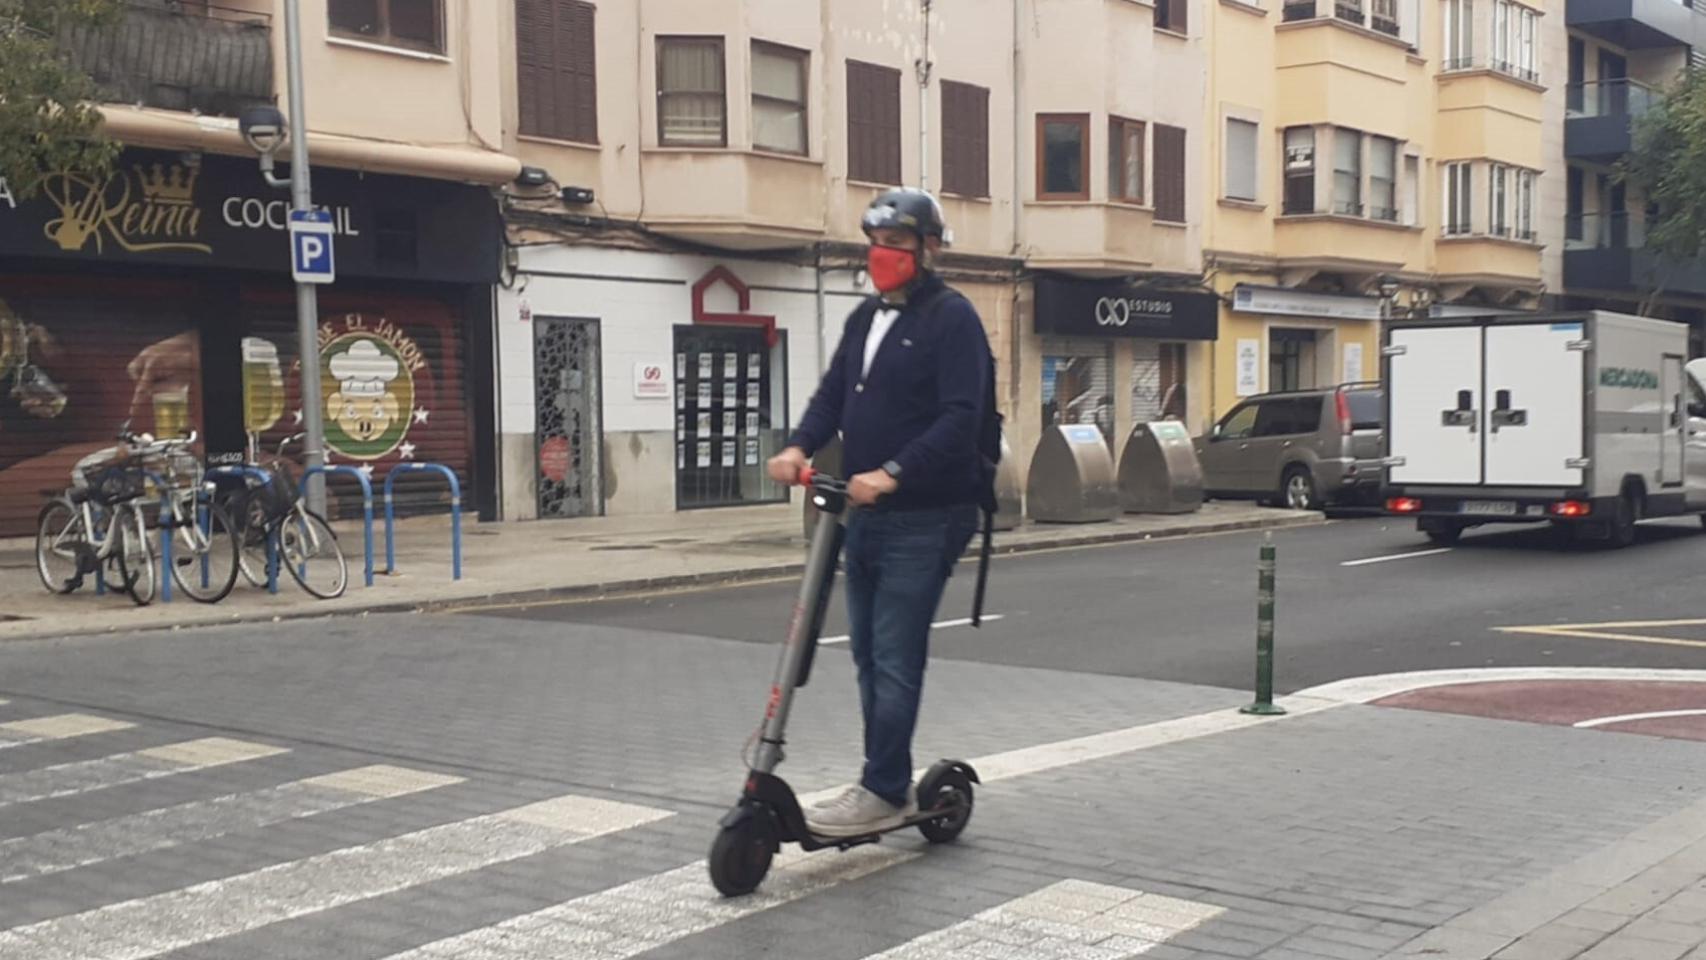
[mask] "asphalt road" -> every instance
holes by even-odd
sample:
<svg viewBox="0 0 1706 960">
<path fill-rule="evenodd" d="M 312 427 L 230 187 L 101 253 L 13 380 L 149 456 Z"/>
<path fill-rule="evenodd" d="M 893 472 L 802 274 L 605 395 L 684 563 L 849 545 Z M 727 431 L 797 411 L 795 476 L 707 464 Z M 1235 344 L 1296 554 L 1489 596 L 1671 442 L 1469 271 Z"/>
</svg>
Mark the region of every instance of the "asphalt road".
<svg viewBox="0 0 1706 960">
<path fill-rule="evenodd" d="M 1439 552 L 1408 525 L 1380 519 L 1352 519 L 1275 534 L 1279 555 L 1276 687 L 1284 692 L 1351 676 L 1423 669 L 1531 665 L 1706 667 L 1706 646 L 1510 634 L 1497 627 L 1700 618 L 1706 537 L 1695 520 L 1643 524 L 1637 546 L 1619 551 L 1561 543 L 1549 528 L 1497 527 L 1471 532 L 1457 548 Z M 933 657 L 1238 687 L 1249 686 L 1254 668 L 1255 592 L 1259 534 L 1237 534 L 996 558 L 991 577 L 988 611 L 1002 617 L 979 628 L 947 627 L 935 631 Z M 483 610 L 481 616 L 606 625 L 770 643 L 784 630 L 797 583 L 774 583 L 622 600 Z M 965 618 L 970 610 L 974 566 L 964 564 L 937 614 L 942 621 Z M 824 635 L 842 635 L 847 628 L 838 595 Z"/>
</svg>

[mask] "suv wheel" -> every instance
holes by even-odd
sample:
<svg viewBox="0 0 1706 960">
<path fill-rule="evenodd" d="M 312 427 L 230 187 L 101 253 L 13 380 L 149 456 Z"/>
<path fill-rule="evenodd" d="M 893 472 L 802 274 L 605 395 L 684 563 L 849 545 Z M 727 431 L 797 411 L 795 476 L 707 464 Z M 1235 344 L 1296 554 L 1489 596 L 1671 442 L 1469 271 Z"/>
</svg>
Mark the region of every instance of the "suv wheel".
<svg viewBox="0 0 1706 960">
<path fill-rule="evenodd" d="M 1287 469 L 1282 478 L 1279 502 L 1290 510 L 1318 510 L 1320 505 L 1312 473 L 1304 466 L 1294 466 Z"/>
</svg>

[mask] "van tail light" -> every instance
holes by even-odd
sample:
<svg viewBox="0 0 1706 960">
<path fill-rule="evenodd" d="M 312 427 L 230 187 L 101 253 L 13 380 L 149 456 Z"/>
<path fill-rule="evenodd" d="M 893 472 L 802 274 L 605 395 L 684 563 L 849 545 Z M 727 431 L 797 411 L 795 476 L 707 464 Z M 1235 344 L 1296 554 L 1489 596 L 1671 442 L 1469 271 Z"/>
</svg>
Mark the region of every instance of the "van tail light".
<svg viewBox="0 0 1706 960">
<path fill-rule="evenodd" d="M 1344 390 L 1336 391 L 1336 409 L 1341 434 L 1350 434 L 1352 430 L 1352 421 L 1348 395 Z"/>
<path fill-rule="evenodd" d="M 1422 508 L 1422 502 L 1419 498 L 1407 497 L 1389 498 L 1386 505 L 1389 512 L 1397 514 L 1411 514 L 1420 512 Z"/>
<path fill-rule="evenodd" d="M 1563 518 L 1578 518 L 1588 516 L 1591 512 L 1591 504 L 1584 501 L 1567 500 L 1553 503 L 1549 507 L 1549 512 L 1556 516 Z"/>
</svg>

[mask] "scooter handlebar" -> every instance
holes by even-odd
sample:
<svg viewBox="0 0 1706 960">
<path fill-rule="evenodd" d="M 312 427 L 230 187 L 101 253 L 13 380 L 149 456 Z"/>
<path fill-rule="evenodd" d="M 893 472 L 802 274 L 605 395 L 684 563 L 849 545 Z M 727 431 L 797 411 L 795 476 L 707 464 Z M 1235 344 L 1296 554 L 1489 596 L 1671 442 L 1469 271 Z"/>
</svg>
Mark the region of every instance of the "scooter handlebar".
<svg viewBox="0 0 1706 960">
<path fill-rule="evenodd" d="M 798 485 L 835 493 L 845 493 L 847 489 L 847 482 L 808 466 L 799 469 L 797 481 Z"/>
</svg>

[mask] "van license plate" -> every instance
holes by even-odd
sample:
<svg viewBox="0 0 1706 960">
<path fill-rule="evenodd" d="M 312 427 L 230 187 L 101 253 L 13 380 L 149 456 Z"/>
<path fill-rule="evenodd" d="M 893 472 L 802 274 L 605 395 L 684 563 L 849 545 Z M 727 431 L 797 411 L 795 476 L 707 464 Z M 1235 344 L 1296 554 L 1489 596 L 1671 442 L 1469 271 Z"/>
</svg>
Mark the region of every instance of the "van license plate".
<svg viewBox="0 0 1706 960">
<path fill-rule="evenodd" d="M 1466 514 L 1506 516 L 1514 516 L 1517 512 L 1516 503 L 1508 501 L 1464 501 L 1460 507 L 1460 512 Z"/>
</svg>

